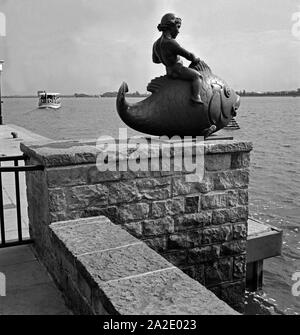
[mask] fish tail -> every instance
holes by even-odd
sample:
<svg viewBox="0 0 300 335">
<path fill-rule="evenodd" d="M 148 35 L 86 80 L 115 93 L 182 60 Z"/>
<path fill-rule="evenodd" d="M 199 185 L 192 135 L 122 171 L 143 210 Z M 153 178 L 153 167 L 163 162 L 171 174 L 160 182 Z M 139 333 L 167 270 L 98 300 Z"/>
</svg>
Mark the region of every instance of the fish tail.
<svg viewBox="0 0 300 335">
<path fill-rule="evenodd" d="M 116 103 L 117 110 L 121 118 L 127 111 L 128 107 L 128 103 L 126 102 L 125 95 L 128 91 L 128 86 L 126 82 L 123 82 L 120 87 L 118 93 Z"/>
</svg>

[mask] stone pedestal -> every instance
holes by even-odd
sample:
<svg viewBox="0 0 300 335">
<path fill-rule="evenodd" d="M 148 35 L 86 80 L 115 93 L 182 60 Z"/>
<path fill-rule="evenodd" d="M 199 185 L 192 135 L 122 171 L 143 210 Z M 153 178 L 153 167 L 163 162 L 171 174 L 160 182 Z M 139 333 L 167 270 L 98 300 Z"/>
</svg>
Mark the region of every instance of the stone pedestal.
<svg viewBox="0 0 300 335">
<path fill-rule="evenodd" d="M 101 143 L 96 147 L 95 143 L 75 141 L 47 142 L 38 145 L 22 144 L 21 149 L 28 157 L 26 164 L 41 164 L 45 167 L 44 171 L 30 172 L 26 174 L 30 232 L 40 256 L 46 264 L 54 261 L 49 234 L 49 224 L 53 222 L 102 215 L 108 217 L 113 223 L 118 224 L 135 237 L 142 240 L 170 262 L 214 292 L 217 296 L 239 311 L 243 311 L 243 307 L 246 273 L 246 250 L 248 206 L 249 160 L 252 144 L 248 142 L 238 142 L 233 140 L 198 142 L 172 142 L 172 147 L 168 155 L 170 164 L 165 160 L 165 152 L 158 142 L 149 149 L 149 140 L 144 140 L 137 150 L 126 147 L 113 152 L 113 145 L 106 151 Z M 181 149 L 186 158 L 199 165 L 196 173 L 187 168 L 176 155 Z M 123 167 L 136 159 L 136 166 L 146 161 L 147 171 L 137 171 L 127 170 Z M 116 166 L 116 171 L 99 171 L 97 164 L 103 167 L 106 162 Z M 150 160 L 144 153 L 153 152 Z M 159 166 L 154 172 L 150 166 Z M 197 161 L 197 154 L 203 157 Z"/>
</svg>

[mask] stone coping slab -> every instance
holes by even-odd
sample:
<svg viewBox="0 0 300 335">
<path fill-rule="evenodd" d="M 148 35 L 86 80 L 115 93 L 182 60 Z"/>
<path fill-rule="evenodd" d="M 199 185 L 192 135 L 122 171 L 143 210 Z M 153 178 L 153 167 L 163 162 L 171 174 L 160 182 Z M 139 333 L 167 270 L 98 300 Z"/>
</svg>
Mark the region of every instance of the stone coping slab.
<svg viewBox="0 0 300 335">
<path fill-rule="evenodd" d="M 83 279 L 86 284 L 83 293 L 85 301 L 91 301 L 91 309 L 96 315 L 95 299 L 101 299 L 96 305 L 102 304 L 106 313 L 113 314 L 134 315 L 177 314 L 206 315 L 211 314 L 239 314 L 198 282 L 192 279 L 159 255 L 153 250 L 105 217 L 95 217 L 54 223 L 49 226 L 52 238 L 53 248 L 57 247 L 56 252 L 63 259 L 66 255 L 70 263 L 74 268 L 72 281 L 81 288 Z"/>
<path fill-rule="evenodd" d="M 96 163 L 97 157 L 100 153 L 115 159 L 116 161 L 130 159 L 134 159 L 134 152 L 139 157 L 149 157 L 150 138 L 138 137 L 140 138 L 132 138 L 128 139 L 128 143 L 123 143 L 118 146 L 118 140 L 111 139 L 112 143 L 116 143 L 117 155 L 113 147 L 107 146 L 105 140 L 98 142 L 96 147 L 96 141 L 86 140 L 44 141 L 41 144 L 26 142 L 20 144 L 21 151 L 29 157 L 34 159 L 41 164 L 48 167 L 62 166 L 80 164 L 92 164 Z M 181 140 L 177 141 L 166 141 L 151 138 L 151 158 L 157 158 L 166 154 L 162 150 L 162 146 L 167 145 L 171 145 L 170 156 L 174 156 L 174 150 L 179 147 L 185 147 L 185 154 L 195 156 L 196 150 L 200 150 L 206 154 L 211 154 L 241 152 L 248 152 L 252 150 L 252 143 L 247 141 L 225 140 L 212 140 L 208 141 L 194 140 L 185 141 L 184 144 Z"/>
<path fill-rule="evenodd" d="M 141 241 L 138 240 L 116 225 L 113 225 L 107 218 L 102 216 L 103 217 L 94 217 L 87 219 L 82 219 L 52 223 L 50 227 L 51 229 L 65 246 L 72 254 L 77 256 L 93 252 L 112 249 L 123 246 L 134 244 Z"/>
</svg>

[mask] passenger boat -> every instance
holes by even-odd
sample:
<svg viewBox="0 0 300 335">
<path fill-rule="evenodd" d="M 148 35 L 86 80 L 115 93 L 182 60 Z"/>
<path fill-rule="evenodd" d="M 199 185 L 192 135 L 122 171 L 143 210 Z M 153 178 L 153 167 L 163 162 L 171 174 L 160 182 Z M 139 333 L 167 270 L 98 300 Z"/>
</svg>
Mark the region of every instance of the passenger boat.
<svg viewBox="0 0 300 335">
<path fill-rule="evenodd" d="M 38 104 L 38 108 L 50 108 L 57 109 L 61 107 L 61 97 L 60 99 L 59 93 L 48 93 L 45 91 L 38 91 L 38 95 L 39 99 Z"/>
</svg>

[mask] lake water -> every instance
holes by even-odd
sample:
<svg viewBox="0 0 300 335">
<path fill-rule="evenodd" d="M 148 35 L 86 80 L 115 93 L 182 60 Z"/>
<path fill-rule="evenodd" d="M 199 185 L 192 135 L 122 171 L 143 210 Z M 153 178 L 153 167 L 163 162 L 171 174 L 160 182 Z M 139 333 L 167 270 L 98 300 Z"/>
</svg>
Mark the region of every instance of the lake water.
<svg viewBox="0 0 300 335">
<path fill-rule="evenodd" d="M 236 138 L 253 142 L 254 148 L 251 154 L 251 169 L 249 191 L 250 215 L 258 219 L 283 229 L 283 243 L 282 256 L 264 261 L 264 299 L 286 314 L 300 314 L 300 297 L 294 297 L 291 292 L 293 272 L 300 271 L 300 229 L 299 216 L 300 182 L 299 173 L 300 162 L 299 141 L 300 123 L 299 119 L 300 111 L 300 98 L 286 97 L 242 97 L 241 106 L 238 112 L 237 120 L 242 129 L 229 132 Z M 63 107 L 58 110 L 45 110 L 37 109 L 37 99 L 25 98 L 23 99 L 4 99 L 3 110 L 3 118 L 5 123 L 12 123 L 26 128 L 37 133 L 53 139 L 73 139 L 84 138 L 95 139 L 101 135 L 107 135 L 118 136 L 118 127 L 126 127 L 117 114 L 115 106 L 115 99 L 107 98 L 63 98 Z M 137 134 L 134 130 L 128 129 L 128 135 Z"/>
</svg>

